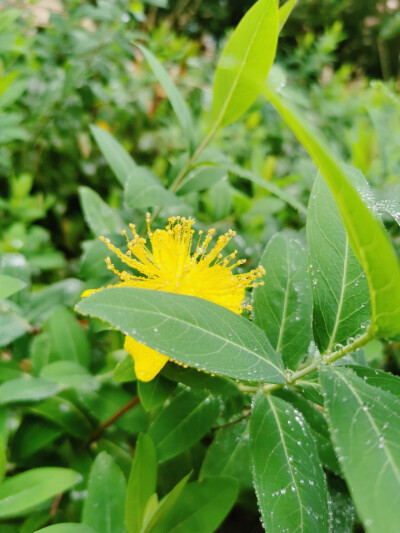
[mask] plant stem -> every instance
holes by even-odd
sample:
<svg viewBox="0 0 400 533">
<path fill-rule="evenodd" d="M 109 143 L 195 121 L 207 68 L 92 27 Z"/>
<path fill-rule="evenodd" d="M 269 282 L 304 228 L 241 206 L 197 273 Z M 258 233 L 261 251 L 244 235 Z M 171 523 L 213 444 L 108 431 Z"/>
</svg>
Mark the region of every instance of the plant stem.
<svg viewBox="0 0 400 533">
<path fill-rule="evenodd" d="M 317 359 L 315 359 L 307 366 L 287 376 L 285 385 L 277 384 L 267 384 L 261 387 L 241 385 L 239 388 L 243 392 L 256 392 L 261 390 L 263 393 L 267 394 L 282 387 L 290 385 L 295 385 L 297 381 L 315 371 L 323 364 L 328 365 L 338 360 L 348 354 L 355 351 L 363 346 L 373 339 L 374 335 L 371 329 L 361 336 L 353 342 L 332 353 L 326 353 Z"/>
<path fill-rule="evenodd" d="M 106 429 L 110 426 L 129 410 L 135 406 L 140 402 L 139 396 L 136 396 L 115 413 L 111 417 L 101 424 L 91 437 L 90 442 L 96 441 Z"/>
</svg>

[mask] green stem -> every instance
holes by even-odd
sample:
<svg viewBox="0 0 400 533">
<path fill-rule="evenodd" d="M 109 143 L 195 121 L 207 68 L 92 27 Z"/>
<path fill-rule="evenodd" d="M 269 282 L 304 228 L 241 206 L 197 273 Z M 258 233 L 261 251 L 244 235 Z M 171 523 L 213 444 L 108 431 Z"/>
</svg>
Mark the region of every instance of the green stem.
<svg viewBox="0 0 400 533">
<path fill-rule="evenodd" d="M 352 343 L 345 346 L 339 350 L 332 353 L 326 353 L 317 359 L 315 359 L 307 366 L 287 376 L 285 385 L 277 384 L 267 384 L 261 387 L 250 386 L 242 385 L 239 387 L 242 392 L 250 392 L 248 393 L 256 392 L 260 390 L 264 393 L 267 394 L 282 387 L 295 385 L 297 381 L 317 370 L 322 364 L 329 365 L 348 354 L 355 351 L 363 346 L 373 339 L 374 336 L 371 327 L 365 334 L 361 336 Z"/>
</svg>

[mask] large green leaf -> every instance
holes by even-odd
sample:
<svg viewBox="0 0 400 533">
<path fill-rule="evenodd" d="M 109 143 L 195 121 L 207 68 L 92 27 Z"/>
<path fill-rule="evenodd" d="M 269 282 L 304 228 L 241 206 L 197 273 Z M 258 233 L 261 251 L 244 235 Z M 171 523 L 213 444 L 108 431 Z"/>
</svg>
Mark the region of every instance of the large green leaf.
<svg viewBox="0 0 400 533">
<path fill-rule="evenodd" d="M 273 349 L 264 333 L 256 325 L 220 306 L 199 298 L 158 291 L 125 287 L 107 289 L 93 294 L 79 302 L 76 308 L 80 313 L 87 314 L 106 320 L 126 334 L 182 363 L 187 364 L 206 371 L 244 380 L 277 383 L 284 383 L 283 365 L 278 355 Z"/>
<path fill-rule="evenodd" d="M 188 449 L 201 439 L 211 428 L 219 414 L 220 408 L 219 401 L 208 393 L 204 393 L 188 391 L 183 391 L 170 402 L 159 414 L 150 427 L 149 434 L 155 444 L 157 450 L 157 454 L 160 461 L 165 461 L 175 456 Z"/>
<path fill-rule="evenodd" d="M 318 176 L 315 181 L 311 192 L 307 220 L 307 238 L 310 266 L 310 272 L 313 283 L 314 309 L 314 333 L 315 339 L 321 351 L 333 351 L 336 344 L 346 344 L 348 338 L 364 333 L 369 321 L 370 313 L 368 284 L 362 268 L 352 250 L 335 201 L 322 177 Z"/>
<path fill-rule="evenodd" d="M 94 529 L 86 525 L 82 524 L 78 524 L 67 522 L 69 523 L 64 523 L 56 524 L 46 527 L 36 531 L 35 533 L 98 533 Z"/>
<path fill-rule="evenodd" d="M 17 278 L 12 277 L 7 275 L 0 274 L 0 300 L 7 298 L 13 294 L 23 289 L 27 284 L 23 281 Z"/>
<path fill-rule="evenodd" d="M 373 533 L 397 533 L 400 521 L 400 448 L 399 444 L 400 424 L 400 400 L 392 394 L 367 384 L 350 370 L 342 367 L 321 367 L 320 378 L 324 391 L 326 408 L 331 425 L 333 439 L 340 464 L 359 514 L 368 532 Z"/>
<path fill-rule="evenodd" d="M 334 197 L 347 232 L 350 244 L 365 272 L 369 287 L 371 303 L 371 331 L 381 336 L 394 336 L 400 332 L 400 267 L 399 262 L 382 225 L 374 217 L 347 178 L 346 173 L 338 159 L 331 151 L 319 133 L 313 130 L 308 121 L 298 111 L 293 109 L 272 87 L 267 86 L 264 91 L 265 96 L 277 110 L 307 150 L 321 172 Z"/>
<path fill-rule="evenodd" d="M 328 496 L 325 477 L 319 460 L 316 446 L 310 430 L 302 414 L 290 404 L 280 398 L 258 394 L 251 418 L 250 431 L 254 467 L 253 474 L 258 501 L 265 529 L 270 533 L 280 533 L 284 531 L 309 533 L 314 531 L 320 533 L 329 532 Z"/>
<path fill-rule="evenodd" d="M 153 533 L 163 533 L 167 532 L 174 533 L 212 533 L 216 531 L 232 507 L 236 499 L 238 491 L 238 485 L 235 479 L 215 477 L 198 482 L 190 483 L 184 487 L 178 499 L 165 519 L 155 526 L 151 531 Z"/>
<path fill-rule="evenodd" d="M 77 472 L 64 468 L 43 467 L 29 470 L 6 479 L 0 486 L 0 519 L 8 518 L 28 513 L 34 507 L 67 490 L 80 481 L 81 477 Z"/>
<path fill-rule="evenodd" d="M 141 51 L 148 62 L 156 77 L 163 87 L 182 127 L 184 136 L 188 143 L 190 151 L 194 150 L 195 145 L 193 120 L 189 109 L 184 99 L 172 81 L 164 67 L 152 53 L 144 46 L 137 43 L 135 44 Z"/>
<path fill-rule="evenodd" d="M 54 360 L 69 361 L 73 361 L 87 367 L 89 363 L 90 355 L 90 346 L 84 330 L 80 327 L 74 315 L 64 307 L 56 307 L 46 322 L 45 329 L 49 334 L 51 338 L 51 356 Z"/>
<path fill-rule="evenodd" d="M 135 454 L 131 469 L 127 488 L 125 504 L 125 523 L 129 533 L 139 533 L 141 529 L 144 517 L 145 509 L 149 499 L 156 490 L 157 472 L 157 459 L 155 447 L 150 437 L 146 434 L 140 434 L 137 441 Z"/>
<path fill-rule="evenodd" d="M 124 226 L 124 224 L 118 213 L 106 204 L 96 192 L 88 187 L 81 186 L 79 189 L 79 196 L 84 217 L 87 224 L 95 235 L 100 235 L 116 233 L 120 233 Z"/>
<path fill-rule="evenodd" d="M 121 185 L 125 185 L 126 182 L 135 170 L 138 167 L 132 158 L 118 141 L 109 133 L 103 129 L 94 125 L 90 127 L 92 135 L 93 135 L 103 155 L 110 166 Z"/>
<path fill-rule="evenodd" d="M 249 10 L 236 28 L 226 45 L 218 62 L 213 88 L 213 115 L 217 126 L 224 126 L 237 120 L 251 105 L 259 95 L 275 57 L 279 29 L 277 0 L 259 0 Z"/>
<path fill-rule="evenodd" d="M 254 288 L 254 315 L 255 321 L 266 333 L 273 347 L 281 354 L 285 366 L 295 369 L 307 352 L 308 347 L 312 339 L 312 295 L 308 269 L 307 255 L 299 241 L 284 234 L 277 234 L 271 239 L 262 256 L 261 263 L 267 272 L 264 278 L 265 284 Z"/>
<path fill-rule="evenodd" d="M 124 507 L 126 487 L 126 482 L 123 474 L 120 469 L 109 455 L 105 452 L 101 452 L 94 461 L 90 472 L 88 483 L 88 492 L 87 497 L 84 503 L 82 518 L 83 523 L 93 528 L 99 533 L 125 533 L 124 518 Z"/>
<path fill-rule="evenodd" d="M 174 206 L 181 207 L 183 204 L 182 200 L 177 197 L 163 186 L 160 180 L 147 168 L 138 166 L 129 177 L 125 185 L 125 199 L 127 204 L 134 209 L 144 209 L 156 206 L 166 207 L 167 206 Z"/>
</svg>

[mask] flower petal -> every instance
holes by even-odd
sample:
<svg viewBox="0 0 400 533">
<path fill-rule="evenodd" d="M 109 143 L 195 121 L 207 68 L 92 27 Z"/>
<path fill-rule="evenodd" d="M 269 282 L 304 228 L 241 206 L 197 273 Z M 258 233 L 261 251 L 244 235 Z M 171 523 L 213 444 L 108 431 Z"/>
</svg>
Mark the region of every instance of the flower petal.
<svg viewBox="0 0 400 533">
<path fill-rule="evenodd" d="M 135 372 L 137 377 L 140 381 L 147 382 L 152 380 L 158 374 L 168 361 L 169 358 L 153 349 L 138 342 L 131 337 L 127 336 L 125 338 L 124 349 L 134 358 Z"/>
</svg>

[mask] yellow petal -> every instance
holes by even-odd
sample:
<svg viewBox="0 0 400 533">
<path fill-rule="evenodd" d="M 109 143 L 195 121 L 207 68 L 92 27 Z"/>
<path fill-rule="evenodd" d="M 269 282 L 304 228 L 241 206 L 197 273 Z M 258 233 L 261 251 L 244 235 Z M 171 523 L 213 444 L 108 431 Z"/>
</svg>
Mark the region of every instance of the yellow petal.
<svg viewBox="0 0 400 533">
<path fill-rule="evenodd" d="M 147 382 L 152 380 L 158 374 L 168 361 L 169 358 L 153 349 L 138 342 L 131 337 L 127 336 L 125 338 L 124 349 L 134 358 L 135 372 L 137 377 L 140 381 Z"/>
</svg>

